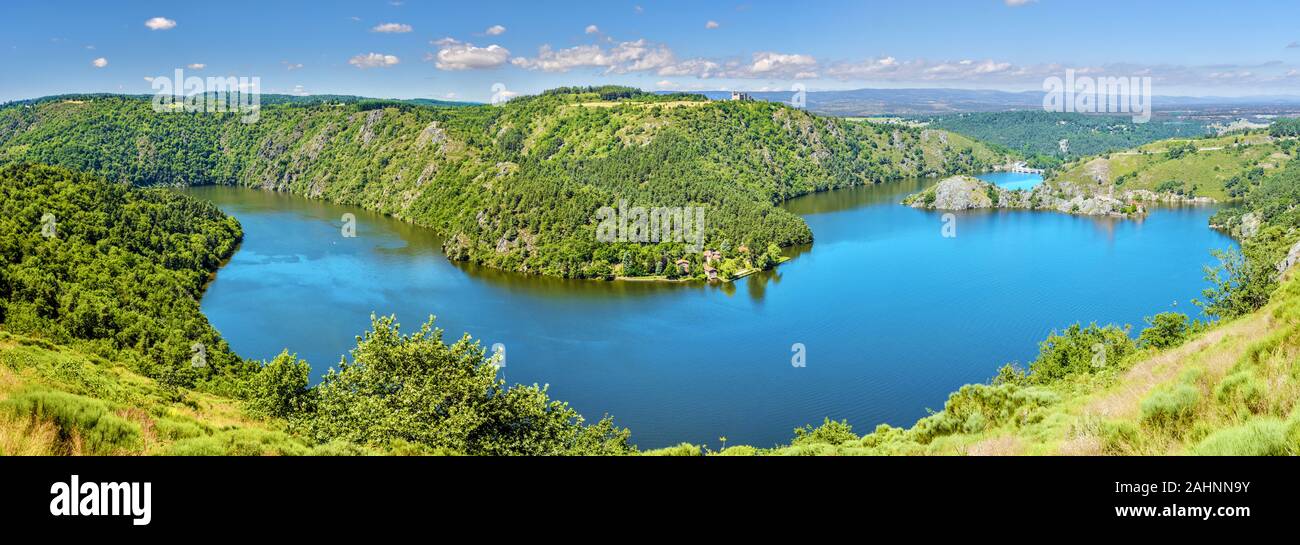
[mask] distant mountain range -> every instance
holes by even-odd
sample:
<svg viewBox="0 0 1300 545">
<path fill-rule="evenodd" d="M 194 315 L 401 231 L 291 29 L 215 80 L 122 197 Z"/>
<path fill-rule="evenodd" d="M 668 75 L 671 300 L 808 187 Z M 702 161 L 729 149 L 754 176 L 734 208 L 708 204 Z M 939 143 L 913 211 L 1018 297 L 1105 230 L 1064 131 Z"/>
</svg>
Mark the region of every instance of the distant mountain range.
<svg viewBox="0 0 1300 545">
<path fill-rule="evenodd" d="M 859 89 L 842 91 L 810 91 L 806 93 L 806 108 L 813 112 L 838 116 L 910 115 L 1041 109 L 1044 95 L 1041 91 L 1012 92 L 991 90 L 939 89 Z M 1203 97 L 1163 96 L 1156 95 L 1152 100 L 1154 111 L 1159 112 L 1248 109 L 1294 111 L 1300 108 L 1300 96 Z M 748 92 L 755 100 L 791 102 L 794 92 Z M 731 98 L 731 91 L 706 91 L 697 93 L 719 100 Z"/>
</svg>

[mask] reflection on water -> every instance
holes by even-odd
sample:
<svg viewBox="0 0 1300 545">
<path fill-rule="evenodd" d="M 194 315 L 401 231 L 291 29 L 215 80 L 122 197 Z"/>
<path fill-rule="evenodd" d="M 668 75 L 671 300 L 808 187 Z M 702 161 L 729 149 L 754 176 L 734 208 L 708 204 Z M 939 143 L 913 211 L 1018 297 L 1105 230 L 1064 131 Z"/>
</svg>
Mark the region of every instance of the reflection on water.
<svg viewBox="0 0 1300 545">
<path fill-rule="evenodd" d="M 204 312 L 240 356 L 267 360 L 286 347 L 312 363 L 314 381 L 345 355 L 368 325 L 370 313 L 395 314 L 408 332 L 432 314 L 451 340 L 468 331 L 485 346 L 503 342 L 511 357 L 504 378 L 511 383 L 550 384 L 550 393 L 592 419 L 611 413 L 642 448 L 689 442 L 714 444 L 723 434 L 736 443 L 770 445 L 790 440 L 792 428 L 827 418 L 847 419 L 861 432 L 883 423 L 907 425 L 942 405 L 947 393 L 963 384 L 986 380 L 1005 361 L 1027 361 L 1050 330 L 1078 321 L 1133 323 L 1197 295 L 1204 286 L 1200 272 L 1210 249 L 1231 246 L 1231 241 L 1205 227 L 1212 208 L 1159 209 L 1141 222 L 1019 211 L 982 211 L 957 214 L 957 238 L 941 237 L 942 213 L 899 206 L 899 200 L 935 180 L 918 180 L 811 195 L 786 204 L 809 221 L 816 243 L 787 252 L 795 258 L 774 269 L 724 284 L 570 280 L 513 274 L 445 260 L 438 238 L 426 230 L 364 210 L 252 189 L 208 187 L 189 190 L 238 218 L 246 230 L 243 246 L 218 274 L 201 301 Z M 344 212 L 357 216 L 357 238 L 340 235 Z M 806 346 L 806 367 L 791 366 L 791 348 L 796 343 Z"/>
</svg>

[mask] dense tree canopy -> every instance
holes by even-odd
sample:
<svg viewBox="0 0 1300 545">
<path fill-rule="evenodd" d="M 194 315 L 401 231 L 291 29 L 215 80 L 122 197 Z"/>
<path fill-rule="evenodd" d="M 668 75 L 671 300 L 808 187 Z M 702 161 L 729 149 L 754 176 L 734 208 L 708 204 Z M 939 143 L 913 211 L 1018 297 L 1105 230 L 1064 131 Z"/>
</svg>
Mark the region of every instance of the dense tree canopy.
<svg viewBox="0 0 1300 545">
<path fill-rule="evenodd" d="M 38 333 L 58 341 L 80 340 L 104 354 L 129 349 L 141 356 L 141 365 L 147 374 L 188 386 L 201 381 L 227 381 L 246 370 L 199 311 L 198 299 L 209 276 L 234 249 L 243 236 L 239 224 L 210 204 L 165 190 L 139 190 L 92 176 L 46 166 L 12 165 L 0 168 L 0 321 L 9 331 Z"/>
<path fill-rule="evenodd" d="M 959 133 L 1013 150 L 1027 157 L 1032 165 L 1042 168 L 1051 168 L 1070 160 L 1134 147 L 1151 142 L 1178 137 L 1193 137 L 1208 134 L 1204 124 L 1176 119 L 1154 119 L 1146 123 L 1134 123 L 1130 117 L 1107 115 L 1089 115 L 1077 113 L 1057 113 L 1038 110 L 1023 111 L 967 113 L 953 114 L 924 119 L 934 127 Z M 1068 141 L 1062 150 L 1062 140 Z"/>
<path fill-rule="evenodd" d="M 692 261 L 691 274 L 702 275 L 700 251 L 677 242 L 603 242 L 596 240 L 597 210 L 624 202 L 633 207 L 699 207 L 705 211 L 704 247 L 763 248 L 810 242 L 812 234 L 802 219 L 776 206 L 779 201 L 814 191 L 911 177 L 983 170 L 1003 157 L 976 143 L 913 127 L 878 125 L 820 117 L 776 103 L 708 101 L 697 95 L 655 95 L 624 87 L 565 88 L 495 106 L 449 108 L 369 101 L 265 104 L 256 123 L 242 123 L 237 113 L 155 113 L 148 100 L 136 97 L 94 96 L 14 104 L 0 110 L 0 161 L 32 161 L 91 171 L 138 185 L 234 184 L 277 189 L 377 210 L 431 228 L 446 236 L 447 256 L 509 270 L 569 277 L 641 276 L 654 274 L 679 257 Z M 746 265 L 759 266 L 760 252 L 745 257 Z"/>
</svg>

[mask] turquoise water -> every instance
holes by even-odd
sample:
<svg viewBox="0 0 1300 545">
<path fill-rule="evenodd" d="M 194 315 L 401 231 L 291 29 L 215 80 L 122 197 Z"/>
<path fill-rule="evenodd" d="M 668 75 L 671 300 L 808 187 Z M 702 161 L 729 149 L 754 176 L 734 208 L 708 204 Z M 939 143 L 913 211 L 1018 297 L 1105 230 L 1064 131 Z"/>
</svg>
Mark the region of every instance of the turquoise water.
<svg viewBox="0 0 1300 545">
<path fill-rule="evenodd" d="M 1010 190 L 1028 190 L 1042 183 L 1044 179 L 1042 175 L 1038 174 L 1014 173 L 1010 172 L 993 172 L 977 175 L 976 177 Z"/>
<path fill-rule="evenodd" d="M 406 329 L 414 329 L 432 313 L 451 340 L 468 331 L 487 346 L 501 342 L 506 348 L 505 378 L 510 382 L 551 384 L 551 393 L 592 418 L 611 413 L 641 447 L 658 447 L 685 441 L 717 445 L 717 439 L 767 446 L 790 440 L 794 427 L 830 418 L 847 419 L 861 432 L 883 423 L 906 425 L 942 406 L 947 394 L 963 384 L 987 380 L 1003 362 L 1030 360 L 1049 331 L 1077 321 L 1141 323 L 1142 317 L 1170 309 L 1193 311 L 1189 300 L 1204 288 L 1200 266 L 1210 261 L 1209 249 L 1231 247 L 1233 242 L 1206 227 L 1212 208 L 1159 209 L 1142 221 L 1085 218 L 1046 212 L 1004 211 L 957 214 L 955 239 L 942 237 L 943 214 L 899 206 L 899 199 L 927 182 L 908 182 L 819 194 L 794 200 L 787 207 L 807 218 L 817 242 L 777 269 L 722 286 L 564 280 L 521 276 L 453 264 L 440 255 L 438 238 L 421 229 L 361 210 L 251 189 L 208 187 L 191 190 L 241 220 L 247 235 L 242 247 L 217 276 L 202 301 L 202 309 L 240 355 L 263 360 L 286 348 L 311 361 L 317 380 L 369 325 L 369 313 L 396 314 Z M 341 215 L 356 214 L 358 237 L 340 236 Z M 791 365 L 794 345 L 804 345 L 805 367 Z"/>
</svg>

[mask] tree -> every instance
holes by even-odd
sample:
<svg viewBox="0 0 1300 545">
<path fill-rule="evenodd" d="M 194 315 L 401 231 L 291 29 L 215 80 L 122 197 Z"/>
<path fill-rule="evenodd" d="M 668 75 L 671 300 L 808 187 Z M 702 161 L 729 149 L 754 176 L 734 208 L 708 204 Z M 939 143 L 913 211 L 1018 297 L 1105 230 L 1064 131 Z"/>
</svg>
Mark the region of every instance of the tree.
<svg viewBox="0 0 1300 545">
<path fill-rule="evenodd" d="M 1226 251 L 1212 250 L 1212 255 L 1220 262 L 1215 266 L 1205 266 L 1205 279 L 1213 285 L 1203 291 L 1204 300 L 1194 300 L 1194 303 L 1208 315 L 1224 319 L 1229 319 L 1249 313 L 1267 304 L 1271 293 L 1276 283 L 1274 269 L 1258 259 L 1249 259 L 1235 248 Z"/>
<path fill-rule="evenodd" d="M 1144 319 L 1149 326 L 1140 333 L 1138 341 L 1139 346 L 1160 349 L 1170 348 L 1183 343 L 1192 331 L 1192 325 L 1187 315 L 1174 312 L 1166 312 Z"/>
<path fill-rule="evenodd" d="M 297 417 L 311 412 L 314 392 L 309 385 L 310 365 L 284 350 L 271 361 L 265 363 L 257 373 L 250 378 L 245 391 L 245 396 L 248 409 L 252 414 L 275 418 L 286 418 Z"/>
<path fill-rule="evenodd" d="M 628 431 L 615 427 L 608 416 L 591 426 L 567 404 L 549 399 L 544 386 L 506 386 L 478 343 L 465 336 L 452 345 L 445 344 L 432 318 L 411 336 L 402 335 L 394 317 L 372 318 L 372 329 L 360 338 L 350 360 L 342 360 L 337 369 L 331 369 L 317 389 L 315 414 L 300 421 L 304 431 L 321 443 L 339 439 L 367 445 L 414 444 L 433 452 L 482 455 L 622 454 L 630 451 Z"/>
</svg>

